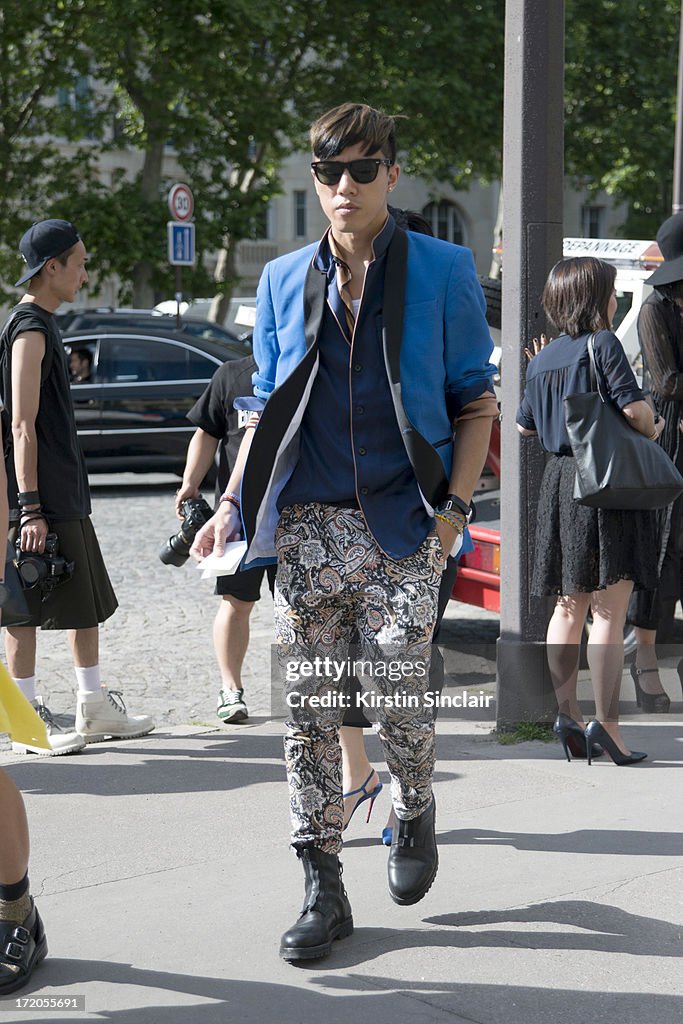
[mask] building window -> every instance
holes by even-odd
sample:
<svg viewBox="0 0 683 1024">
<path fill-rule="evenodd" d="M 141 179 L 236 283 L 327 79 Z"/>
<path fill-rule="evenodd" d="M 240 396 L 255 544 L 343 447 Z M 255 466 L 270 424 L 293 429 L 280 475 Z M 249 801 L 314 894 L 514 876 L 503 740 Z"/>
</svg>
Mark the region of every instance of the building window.
<svg viewBox="0 0 683 1024">
<path fill-rule="evenodd" d="M 294 237 L 297 239 L 305 238 L 307 233 L 306 212 L 307 192 L 303 190 L 295 190 L 293 194 L 294 200 Z"/>
<path fill-rule="evenodd" d="M 423 216 L 431 226 L 435 236 L 444 240 L 461 245 L 465 244 L 465 234 L 464 225 L 456 206 L 451 202 L 443 200 L 437 203 L 429 203 L 422 211 Z"/>
<path fill-rule="evenodd" d="M 82 113 L 88 116 L 92 115 L 92 94 L 89 77 L 86 75 L 79 75 L 75 80 L 73 86 L 69 88 L 61 87 L 58 90 L 58 103 L 60 107 L 70 107 L 74 112 Z"/>
<path fill-rule="evenodd" d="M 585 238 L 602 238 L 604 230 L 605 211 L 605 207 L 596 205 L 591 205 L 587 204 L 582 206 L 581 211 L 581 236 Z"/>
<path fill-rule="evenodd" d="M 272 208 L 271 201 L 262 205 L 253 218 L 253 230 L 251 236 L 253 240 L 266 240 L 272 237 Z"/>
</svg>

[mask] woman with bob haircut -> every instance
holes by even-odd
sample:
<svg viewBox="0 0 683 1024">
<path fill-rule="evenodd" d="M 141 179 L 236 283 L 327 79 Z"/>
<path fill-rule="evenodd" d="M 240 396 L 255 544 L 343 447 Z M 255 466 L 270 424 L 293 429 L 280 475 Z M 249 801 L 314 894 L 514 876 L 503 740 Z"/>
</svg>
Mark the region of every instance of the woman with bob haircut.
<svg viewBox="0 0 683 1024">
<path fill-rule="evenodd" d="M 554 728 L 568 756 L 591 759 L 606 750 L 616 765 L 629 765 L 645 759 L 646 753 L 629 751 L 621 735 L 618 720 L 620 687 L 623 669 L 623 627 L 632 590 L 655 587 L 657 561 L 651 512 L 601 509 L 583 505 L 574 499 L 575 465 L 565 423 L 563 398 L 592 391 L 587 341 L 592 335 L 595 358 L 609 397 L 631 426 L 655 442 L 665 423 L 656 419 L 638 386 L 621 343 L 610 328 L 616 309 L 615 268 L 597 258 L 581 257 L 559 261 L 550 272 L 543 294 L 543 309 L 560 333 L 529 362 L 525 392 L 515 421 L 522 436 L 537 436 L 544 450 L 552 456 L 547 460 L 539 497 L 535 553 L 531 591 L 534 595 L 558 597 L 546 636 L 548 661 L 559 712 Z M 595 697 L 595 720 L 585 726 L 577 697 L 577 682 L 581 636 L 589 608 L 594 619 L 588 643 L 588 660 Z"/>
</svg>

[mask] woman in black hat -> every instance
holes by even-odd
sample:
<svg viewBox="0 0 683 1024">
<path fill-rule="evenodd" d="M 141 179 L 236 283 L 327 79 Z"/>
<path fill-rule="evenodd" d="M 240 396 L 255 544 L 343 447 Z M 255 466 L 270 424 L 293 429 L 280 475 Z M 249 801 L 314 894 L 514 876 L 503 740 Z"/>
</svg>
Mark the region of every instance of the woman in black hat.
<svg viewBox="0 0 683 1024">
<path fill-rule="evenodd" d="M 659 441 L 683 473 L 683 215 L 679 213 L 666 220 L 657 232 L 657 240 L 665 260 L 648 281 L 655 289 L 642 304 L 638 320 L 638 333 L 644 368 L 644 387 L 650 389 L 657 413 L 667 421 Z M 659 584 L 656 591 L 635 591 L 630 602 L 628 621 L 636 627 L 637 651 L 631 670 L 638 704 L 645 713 L 668 713 L 671 701 L 660 682 L 655 645 L 658 629 L 661 642 L 663 632 L 670 630 L 676 603 L 683 594 L 683 495 L 673 504 L 656 513 Z"/>
</svg>

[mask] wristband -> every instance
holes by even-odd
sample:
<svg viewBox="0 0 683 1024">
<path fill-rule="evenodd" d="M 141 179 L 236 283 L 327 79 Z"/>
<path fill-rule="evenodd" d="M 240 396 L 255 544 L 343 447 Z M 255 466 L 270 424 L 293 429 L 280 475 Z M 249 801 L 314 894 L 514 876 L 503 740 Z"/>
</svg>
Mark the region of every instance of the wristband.
<svg viewBox="0 0 683 1024">
<path fill-rule="evenodd" d="M 32 490 L 34 491 L 18 492 L 17 498 L 19 507 L 22 508 L 27 505 L 32 504 L 40 505 L 40 495 L 38 490 Z"/>
<path fill-rule="evenodd" d="M 459 534 L 462 534 L 467 523 L 466 519 L 460 515 L 455 515 L 451 513 L 447 513 L 435 512 L 435 518 L 438 519 L 456 529 Z"/>
<path fill-rule="evenodd" d="M 219 498 L 219 503 L 228 502 L 234 506 L 240 512 L 240 504 L 239 500 L 235 495 L 231 494 L 224 494 Z"/>
<path fill-rule="evenodd" d="M 457 495 L 453 494 L 448 494 L 446 499 L 437 506 L 435 511 L 441 513 L 446 513 L 453 512 L 462 514 L 465 518 L 467 524 L 475 518 L 474 505 L 469 505 Z"/>
</svg>

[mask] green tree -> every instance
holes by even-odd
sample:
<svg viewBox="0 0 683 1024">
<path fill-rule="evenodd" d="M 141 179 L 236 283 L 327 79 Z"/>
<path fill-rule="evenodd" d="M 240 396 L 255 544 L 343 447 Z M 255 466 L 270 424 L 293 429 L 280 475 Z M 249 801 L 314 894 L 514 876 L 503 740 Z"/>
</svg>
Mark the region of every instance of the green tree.
<svg viewBox="0 0 683 1024">
<path fill-rule="evenodd" d="M 36 77 L 39 97 L 23 123 L 23 147 L 34 153 L 45 130 L 75 138 L 87 131 L 89 138 L 71 162 L 56 158 L 57 147 L 50 143 L 29 188 L 26 164 L 19 171 L 21 202 L 39 217 L 49 210 L 73 217 L 94 252 L 93 269 L 101 276 L 117 273 L 134 302 L 149 305 L 156 291 L 170 291 L 172 279 L 165 263 L 164 224 L 166 219 L 163 159 L 169 141 L 197 196 L 197 239 L 205 250 L 220 250 L 225 295 L 231 286 L 235 244 L 251 235 L 264 203 L 278 191 L 278 169 L 287 151 L 305 145 L 305 127 L 320 111 L 346 98 L 359 98 L 407 116 L 401 132 L 411 170 L 463 184 L 475 173 L 495 173 L 500 151 L 502 40 L 502 0 L 461 11 L 459 5 L 441 5 L 431 0 L 389 0 L 381 5 L 349 0 L 342 17 L 332 0 L 196 0 L 189 11 L 171 0 L 130 0 L 122 6 L 110 0 L 54 0 L 36 26 L 31 53 L 7 52 L 15 74 L 12 92 L 19 96 L 25 64 Z M 85 73 L 98 85 L 87 110 L 65 132 L 48 100 L 62 87 L 74 90 Z M 25 36 L 38 7 L 13 1 L 12 23 L 17 40 Z M 65 24 L 54 51 L 65 58 L 59 73 L 40 75 L 51 65 L 48 43 L 54 25 Z M 140 152 L 140 170 L 132 177 L 115 158 L 123 147 Z M 454 42 L 472 39 L 467 68 L 460 70 L 450 57 Z M 204 289 L 208 283 L 200 265 L 189 285 Z M 5 219 L 5 237 L 16 245 L 17 229 Z M 108 176 L 97 178 L 95 168 L 106 159 Z M 59 182 L 46 168 L 59 166 Z"/>
<path fill-rule="evenodd" d="M 622 232 L 629 237 L 652 237 L 659 224 L 671 211 L 680 0 L 659 0 L 655 6 L 644 0 L 567 0 L 566 85 L 566 171 L 588 187 L 606 190 L 614 199 L 628 204 L 628 215 Z"/>
<path fill-rule="evenodd" d="M 0 222 L 0 280 L 13 281 L 19 274 L 18 239 L 33 221 L 47 215 L 66 216 L 69 195 L 92 183 L 87 148 L 74 145 L 90 133 L 94 121 L 93 112 L 84 97 L 82 88 L 88 61 L 79 44 L 83 2 L 74 2 L 50 8 L 38 0 L 10 0 L 0 5 L 0 179 L 2 190 Z M 64 155 L 64 146 L 55 144 L 54 135 L 73 143 L 71 156 Z M 9 297 L 11 293 L 0 290 L 0 296 Z"/>
</svg>

